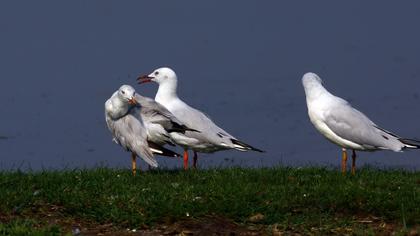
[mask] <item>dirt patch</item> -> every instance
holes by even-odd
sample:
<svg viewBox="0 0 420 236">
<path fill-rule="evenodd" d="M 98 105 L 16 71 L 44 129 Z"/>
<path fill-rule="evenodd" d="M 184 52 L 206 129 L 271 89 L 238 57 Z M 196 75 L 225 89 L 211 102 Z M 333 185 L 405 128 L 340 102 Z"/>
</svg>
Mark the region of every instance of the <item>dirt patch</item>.
<svg viewBox="0 0 420 236">
<path fill-rule="evenodd" d="M 196 219 L 185 219 L 174 223 L 169 225 L 162 225 L 150 230 L 141 230 L 139 233 L 142 235 L 148 235 L 152 236 L 157 235 L 262 235 L 267 234 L 265 227 L 261 226 L 249 226 L 240 225 L 226 218 L 218 216 L 207 216 L 202 218 Z"/>
<path fill-rule="evenodd" d="M 74 235 L 81 235 L 85 236 L 98 235 L 134 235 L 132 236 L 141 235 L 151 236 L 160 235 L 266 235 L 265 226 L 251 225 L 240 225 L 231 220 L 224 217 L 216 216 L 206 216 L 198 218 L 187 218 L 178 220 L 174 222 L 164 222 L 153 227 L 143 226 L 139 229 L 124 229 L 111 223 L 99 224 L 96 222 L 77 218 L 67 217 L 63 213 L 64 209 L 59 206 L 46 204 L 41 207 L 40 206 L 34 207 L 29 211 L 19 213 L 5 214 L 0 213 L 0 222 L 4 223 L 8 223 L 15 220 L 30 219 L 36 220 L 34 227 L 39 228 L 55 225 L 59 225 L 65 233 L 70 232 Z"/>
<path fill-rule="evenodd" d="M 74 235 L 83 235 L 87 236 L 94 235 L 131 235 L 135 236 L 140 235 L 152 236 L 159 235 L 303 235 L 307 234 L 349 235 L 362 233 L 357 229 L 369 229 L 377 235 L 391 235 L 398 232 L 407 235 L 420 235 L 420 226 L 412 226 L 404 232 L 403 228 L 401 224 L 386 221 L 378 217 L 359 214 L 352 217 L 350 226 L 342 227 L 309 227 L 306 225 L 282 225 L 278 224 L 270 225 L 266 225 L 255 223 L 251 220 L 257 220 L 263 217 L 257 214 L 251 217 L 247 224 L 239 224 L 225 217 L 213 215 L 204 216 L 199 218 L 188 218 L 173 220 L 167 220 L 152 227 L 145 226 L 135 229 L 131 229 L 123 228 L 119 225 L 115 225 L 111 222 L 102 224 L 93 221 L 71 217 L 63 213 L 65 209 L 56 205 L 44 204 L 41 206 L 34 206 L 31 210 L 23 212 L 13 212 L 9 214 L 0 213 L 0 222 L 7 223 L 15 220 L 32 219 L 37 223 L 33 227 L 40 228 L 57 225 L 66 233 L 70 232 Z M 337 215 L 337 221 L 345 215 Z"/>
<path fill-rule="evenodd" d="M 267 235 L 267 232 L 265 231 L 263 226 L 245 226 L 237 224 L 230 220 L 222 217 L 214 216 L 208 216 L 197 219 L 189 218 L 191 219 L 185 219 L 169 224 L 162 224 L 149 228 L 145 227 L 142 229 L 116 229 L 112 224 L 104 225 L 98 225 L 93 228 L 89 227 L 80 229 L 80 235 L 107 235 L 105 236 L 114 235 L 131 235 L 135 236 L 140 235 L 150 236 L 167 235 L 251 235 Z M 71 229 L 74 233 L 75 228 Z"/>
</svg>

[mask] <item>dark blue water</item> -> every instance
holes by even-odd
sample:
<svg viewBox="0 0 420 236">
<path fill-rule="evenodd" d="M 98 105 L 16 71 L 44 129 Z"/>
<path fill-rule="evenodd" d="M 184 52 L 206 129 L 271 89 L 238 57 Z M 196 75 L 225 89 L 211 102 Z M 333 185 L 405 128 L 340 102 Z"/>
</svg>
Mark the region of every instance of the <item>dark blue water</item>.
<svg viewBox="0 0 420 236">
<path fill-rule="evenodd" d="M 297 166 L 312 164 L 327 166 L 339 165 L 340 149 L 320 136 L 307 118 L 304 93 L 300 80 L 304 73 L 310 71 L 318 73 L 332 92 L 350 101 L 380 125 L 403 136 L 420 138 L 420 33 L 418 26 L 420 19 L 420 2 L 353 1 L 349 2 L 323 1 L 213 1 L 209 2 L 185 1 L 70 1 L 9 1 L 0 3 L 0 169 L 20 168 L 58 168 L 91 167 L 103 164 L 116 167 L 130 166 L 129 154 L 113 143 L 104 121 L 104 101 L 122 84 L 135 85 L 135 77 L 163 66 L 170 66 L 177 72 L 179 79 L 179 94 L 188 103 L 206 112 L 222 127 L 244 141 L 266 150 L 265 154 L 228 151 L 203 156 L 200 161 L 201 166 L 227 166 L 231 165 L 266 166 L 281 164 Z M 420 168 L 420 152 L 412 151 L 403 153 L 381 152 L 360 154 L 359 163 L 387 167 Z M 158 86 L 154 84 L 135 86 L 139 93 L 153 97 Z M 180 167 L 182 162 L 160 158 L 161 167 Z"/>
</svg>

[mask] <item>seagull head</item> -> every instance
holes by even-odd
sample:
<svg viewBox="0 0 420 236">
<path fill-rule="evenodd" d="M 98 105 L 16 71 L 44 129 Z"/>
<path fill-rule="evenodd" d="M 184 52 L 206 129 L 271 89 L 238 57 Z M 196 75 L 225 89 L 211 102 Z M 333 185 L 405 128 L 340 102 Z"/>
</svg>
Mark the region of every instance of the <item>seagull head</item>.
<svg viewBox="0 0 420 236">
<path fill-rule="evenodd" d="M 118 93 L 118 95 L 120 99 L 124 101 L 129 103 L 131 105 L 137 105 L 138 103 L 136 99 L 135 98 L 135 93 L 136 93 L 134 88 L 129 85 L 123 85 L 119 88 Z"/>
<path fill-rule="evenodd" d="M 315 88 L 320 86 L 323 87 L 323 82 L 321 78 L 316 74 L 311 72 L 309 72 L 305 74 L 304 75 L 302 78 L 302 83 L 305 89 L 305 90 Z"/>
<path fill-rule="evenodd" d="M 308 100 L 306 101 L 315 99 L 318 97 L 323 94 L 328 93 L 328 91 L 324 88 L 323 83 L 323 82 L 319 76 L 314 73 L 308 72 L 302 78 L 302 82 L 305 92 L 307 99 Z"/>
<path fill-rule="evenodd" d="M 322 80 L 317 74 L 310 72 L 309 72 L 303 75 L 302 82 L 305 87 L 305 85 L 316 84 L 322 84 L 323 81 Z"/>
<path fill-rule="evenodd" d="M 139 84 L 150 82 L 155 82 L 159 84 L 168 83 L 176 83 L 177 81 L 177 77 L 174 71 L 171 69 L 167 67 L 163 67 L 153 71 L 153 72 L 148 75 L 144 75 L 140 76 L 137 80 Z"/>
</svg>

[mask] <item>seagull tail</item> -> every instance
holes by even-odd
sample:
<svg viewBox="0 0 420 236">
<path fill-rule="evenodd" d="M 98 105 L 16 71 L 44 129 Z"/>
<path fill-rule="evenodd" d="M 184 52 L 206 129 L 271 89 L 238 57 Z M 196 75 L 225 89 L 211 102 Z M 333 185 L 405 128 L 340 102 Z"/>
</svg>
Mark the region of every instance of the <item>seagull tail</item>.
<svg viewBox="0 0 420 236">
<path fill-rule="evenodd" d="M 155 143 L 148 141 L 149 148 L 151 149 L 153 153 L 161 156 L 174 157 L 178 158 L 182 156 L 173 151 L 163 147 Z"/>
<path fill-rule="evenodd" d="M 147 164 L 154 168 L 158 167 L 158 164 L 156 160 L 153 155 L 153 150 L 147 149 L 139 149 L 135 152 L 136 154 L 136 155 L 143 159 Z"/>
<path fill-rule="evenodd" d="M 398 141 L 399 141 L 404 144 L 404 147 L 401 149 L 420 149 L 420 141 L 418 140 L 406 138 L 402 138 L 397 135 L 392 133 L 393 132 L 388 131 L 377 126 L 374 126 L 378 129 L 398 139 Z"/>
<path fill-rule="evenodd" d="M 420 149 L 420 142 L 419 140 L 403 138 L 399 138 L 399 141 L 403 143 L 406 146 L 403 148 L 416 149 Z"/>
<path fill-rule="evenodd" d="M 250 150 L 260 152 L 266 152 L 264 151 L 259 149 L 252 146 L 241 141 L 235 139 L 231 139 L 232 143 L 234 144 L 234 148 L 240 151 L 248 151 Z"/>
</svg>

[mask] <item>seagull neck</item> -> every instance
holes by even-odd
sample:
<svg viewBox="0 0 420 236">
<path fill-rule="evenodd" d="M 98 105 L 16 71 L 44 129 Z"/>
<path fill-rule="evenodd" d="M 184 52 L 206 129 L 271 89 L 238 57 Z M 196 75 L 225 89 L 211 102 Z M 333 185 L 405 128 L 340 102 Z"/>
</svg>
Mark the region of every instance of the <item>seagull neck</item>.
<svg viewBox="0 0 420 236">
<path fill-rule="evenodd" d="M 118 119 L 124 116 L 128 113 L 130 107 L 129 104 L 125 103 L 120 99 L 116 97 L 114 97 L 111 102 L 112 102 L 112 109 L 108 111 L 110 115 L 113 119 Z"/>
<path fill-rule="evenodd" d="M 178 98 L 176 91 L 177 89 L 177 84 L 171 83 L 164 83 L 160 84 L 156 95 L 155 98 L 155 100 L 161 103 L 163 102 L 170 101 L 174 99 Z"/>
</svg>

